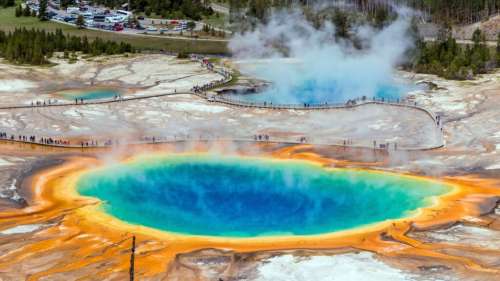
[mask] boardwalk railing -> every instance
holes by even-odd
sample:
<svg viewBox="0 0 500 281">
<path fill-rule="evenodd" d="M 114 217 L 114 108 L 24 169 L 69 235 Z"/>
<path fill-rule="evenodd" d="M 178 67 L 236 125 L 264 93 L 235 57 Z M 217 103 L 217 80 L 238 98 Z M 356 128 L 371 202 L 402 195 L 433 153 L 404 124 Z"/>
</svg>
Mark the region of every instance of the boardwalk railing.
<svg viewBox="0 0 500 281">
<path fill-rule="evenodd" d="M 227 96 L 231 94 L 220 94 L 208 95 L 207 92 L 215 88 L 223 86 L 230 82 L 233 78 L 230 72 L 224 69 L 220 69 L 211 64 L 206 64 L 200 59 L 196 59 L 204 67 L 224 77 L 223 79 L 202 85 L 193 87 L 192 91 L 182 92 L 177 91 L 159 94 L 139 96 L 125 97 L 121 96 L 109 99 L 87 100 L 80 103 L 76 102 L 36 103 L 29 105 L 20 105 L 0 106 L 0 110 L 48 107 L 77 106 L 106 104 L 153 98 L 166 96 L 181 95 L 195 95 L 210 102 L 215 102 L 233 106 L 252 108 L 272 109 L 281 110 L 310 110 L 333 109 L 351 108 L 368 104 L 381 104 L 408 107 L 424 111 L 436 122 L 436 115 L 427 109 L 414 103 L 398 100 L 377 99 L 359 98 L 350 100 L 344 103 L 326 103 L 307 104 L 278 104 L 270 102 L 252 102 L 239 99 L 232 99 Z"/>
<path fill-rule="evenodd" d="M 123 102 L 153 98 L 167 96 L 193 94 L 192 92 L 171 92 L 167 93 L 157 94 L 151 95 L 139 96 L 123 97 L 108 99 L 84 100 L 84 102 L 74 103 L 76 102 L 63 102 L 39 104 L 39 105 L 35 104 L 31 105 L 16 105 L 6 106 L 0 107 L 0 110 L 17 109 L 35 108 L 52 107 L 76 106 L 93 105 L 106 104 Z"/>
<path fill-rule="evenodd" d="M 33 136 L 34 142 L 29 137 L 24 139 L 22 135 L 15 135 L 4 132 L 0 136 L 0 140 L 16 143 L 20 143 L 65 148 L 82 148 L 80 149 L 115 147 L 133 145 L 166 144 L 170 144 L 190 142 L 225 142 L 248 143 L 265 143 L 288 144 L 297 145 L 302 144 L 322 146 L 333 146 L 351 148 L 359 148 L 381 150 L 398 150 L 402 151 L 425 150 L 430 150 L 443 147 L 443 145 L 438 143 L 423 147 L 410 146 L 394 143 L 388 143 L 383 140 L 355 140 L 331 137 L 326 138 L 324 137 L 320 138 L 307 136 L 289 137 L 277 137 L 266 135 L 261 135 L 233 137 L 208 135 L 196 135 L 196 136 L 184 134 L 167 136 L 153 136 L 143 137 L 139 139 L 93 139 L 89 138 L 78 141 L 74 140 L 60 139 L 56 137 L 43 137 Z"/>
<path fill-rule="evenodd" d="M 36 141 L 29 141 L 31 136 L 24 136 L 17 134 L 5 134 L 0 140 L 58 147 L 77 148 L 107 147 L 125 144 L 129 145 L 140 144 L 172 143 L 194 141 L 219 141 L 242 142 L 261 142 L 295 144 L 303 144 L 367 148 L 387 150 L 391 148 L 399 150 L 428 150 L 444 147 L 444 139 L 441 134 L 439 143 L 423 147 L 416 147 L 400 145 L 395 143 L 389 144 L 382 140 L 353 140 L 338 138 L 331 138 L 319 140 L 309 136 L 302 136 L 294 138 L 279 138 L 272 136 L 233 137 L 200 136 L 196 137 L 189 137 L 189 135 L 182 135 L 142 138 L 138 140 L 127 140 L 123 142 L 115 140 L 94 140 L 90 139 L 76 142 L 71 142 L 49 138 L 34 137 Z M 361 98 L 350 100 L 345 103 L 298 104 L 276 104 L 264 102 L 252 102 L 228 98 L 227 95 L 208 95 L 207 91 L 223 86 L 233 79 L 230 72 L 224 69 L 219 69 L 211 64 L 200 62 L 204 67 L 223 76 L 223 79 L 197 87 L 189 92 L 172 92 L 161 94 L 143 96 L 121 97 L 111 99 L 87 101 L 83 103 L 52 103 L 40 105 L 17 105 L 2 107 L 0 109 L 9 109 L 88 105 L 106 104 L 166 96 L 188 94 L 194 95 L 212 102 L 241 107 L 283 110 L 313 110 L 336 109 L 347 109 L 372 104 L 386 105 L 411 108 L 425 112 L 433 121 L 438 131 L 442 130 L 440 121 L 433 112 L 417 104 L 402 100 L 373 99 Z"/>
<path fill-rule="evenodd" d="M 427 114 L 436 122 L 436 116 L 433 112 L 426 108 L 411 102 L 400 100 L 395 101 L 382 99 L 356 99 L 343 103 L 327 103 L 329 102 L 314 104 L 278 104 L 270 102 L 252 102 L 239 99 L 233 99 L 226 97 L 227 94 L 223 95 L 206 96 L 207 100 L 211 102 L 215 102 L 234 106 L 252 108 L 287 110 L 314 110 L 335 109 L 352 108 L 370 104 L 374 104 L 395 106 L 411 108 L 418 110 L 423 111 Z"/>
<path fill-rule="evenodd" d="M 112 98 L 91 100 L 83 99 L 83 102 L 62 102 L 59 100 L 54 101 L 50 100 L 35 101 L 31 104 L 15 104 L 7 106 L 0 106 L 0 110 L 19 109 L 33 108 L 54 107 L 75 106 L 94 105 L 116 103 L 160 97 L 178 95 L 195 95 L 205 99 L 207 98 L 206 92 L 215 88 L 223 86 L 233 79 L 231 73 L 224 69 L 220 69 L 214 66 L 204 65 L 208 70 L 216 73 L 224 77 L 220 80 L 211 82 L 198 87 L 201 90 L 195 91 L 194 90 L 177 92 L 177 91 L 159 94 L 126 97 L 118 96 Z"/>
</svg>

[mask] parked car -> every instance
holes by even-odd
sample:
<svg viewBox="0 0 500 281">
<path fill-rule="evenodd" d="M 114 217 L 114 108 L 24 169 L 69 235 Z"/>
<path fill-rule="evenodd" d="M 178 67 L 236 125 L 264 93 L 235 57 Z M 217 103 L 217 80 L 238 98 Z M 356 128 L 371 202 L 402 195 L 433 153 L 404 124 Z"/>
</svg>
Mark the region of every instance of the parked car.
<svg viewBox="0 0 500 281">
<path fill-rule="evenodd" d="M 138 16 L 137 19 L 140 20 L 144 20 L 145 19 L 144 16 Z"/>
<path fill-rule="evenodd" d="M 151 32 L 155 32 L 158 31 L 156 27 L 152 26 L 149 26 L 147 29 L 147 31 Z"/>
<path fill-rule="evenodd" d="M 105 22 L 105 16 L 103 15 L 94 15 L 93 20 L 94 22 L 98 22 L 102 23 Z"/>
<path fill-rule="evenodd" d="M 66 9 L 67 13 L 72 14 L 76 14 L 80 12 L 80 8 L 78 7 L 69 7 Z"/>
<path fill-rule="evenodd" d="M 89 19 L 93 18 L 95 16 L 90 12 L 83 12 L 79 14 L 82 15 L 84 18 Z"/>
<path fill-rule="evenodd" d="M 123 28 L 123 24 L 119 23 L 115 23 L 114 27 L 113 28 L 114 31 L 123 31 L 124 27 Z"/>
</svg>

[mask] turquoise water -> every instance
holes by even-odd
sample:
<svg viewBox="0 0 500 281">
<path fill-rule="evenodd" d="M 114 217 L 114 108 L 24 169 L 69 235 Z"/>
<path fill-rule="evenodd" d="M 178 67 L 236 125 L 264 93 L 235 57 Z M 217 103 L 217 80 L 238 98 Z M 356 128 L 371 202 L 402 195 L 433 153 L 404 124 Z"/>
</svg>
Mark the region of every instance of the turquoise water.
<svg viewBox="0 0 500 281">
<path fill-rule="evenodd" d="M 418 208 L 430 204 L 430 197 L 448 192 L 450 187 L 432 182 L 394 175 L 351 170 L 329 170 L 301 161 L 276 161 L 248 158 L 196 155 L 147 158 L 140 158 L 128 164 L 118 164 L 87 173 L 78 181 L 77 188 L 80 194 L 98 198 L 104 202 L 103 207 L 104 211 L 124 221 L 171 232 L 195 235 L 238 237 L 248 237 L 272 235 L 311 235 L 339 231 L 390 219 L 405 217 Z"/>
<path fill-rule="evenodd" d="M 110 89 L 93 89 L 91 90 L 71 91 L 67 91 L 59 93 L 59 95 L 68 100 L 82 99 L 87 100 L 106 99 L 113 98 L 116 96 L 120 96 L 120 92 L 118 90 Z"/>
<path fill-rule="evenodd" d="M 381 99 L 395 101 L 404 97 L 406 93 L 416 89 L 417 86 L 402 83 L 382 84 L 375 88 L 365 89 L 361 87 L 350 87 L 346 88 L 338 83 L 332 82 L 324 83 L 312 80 L 310 80 L 286 89 L 275 88 L 271 88 L 259 93 L 238 93 L 226 94 L 227 98 L 256 103 L 291 104 L 305 104 L 344 103 L 351 99 L 361 98 L 364 96 L 370 99 L 375 98 L 379 100 Z"/>
</svg>

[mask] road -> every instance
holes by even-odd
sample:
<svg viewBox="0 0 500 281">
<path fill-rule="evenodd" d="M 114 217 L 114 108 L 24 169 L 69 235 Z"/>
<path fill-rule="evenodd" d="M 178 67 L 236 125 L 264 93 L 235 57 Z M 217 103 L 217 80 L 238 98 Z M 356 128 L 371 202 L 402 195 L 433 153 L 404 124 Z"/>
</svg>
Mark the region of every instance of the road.
<svg viewBox="0 0 500 281">
<path fill-rule="evenodd" d="M 466 45 L 472 45 L 475 43 L 471 40 L 457 40 L 455 41 L 459 44 Z M 495 41 L 486 41 L 487 46 L 491 47 L 495 47 L 497 46 L 497 42 Z M 438 39 L 434 37 L 426 37 L 425 36 L 424 41 L 429 42 L 434 42 Z"/>
<path fill-rule="evenodd" d="M 215 3 L 213 2 L 209 5 L 211 5 L 212 9 L 216 12 L 224 14 L 229 15 L 230 10 L 229 7 L 226 6 L 219 3 Z"/>
<path fill-rule="evenodd" d="M 157 38 L 169 39 L 184 40 L 197 41 L 220 42 L 229 42 L 229 39 L 223 39 L 203 38 L 197 38 L 181 36 L 169 35 L 160 35 L 156 32 L 157 35 L 153 34 L 154 33 L 144 34 L 145 30 L 138 30 L 134 29 L 126 28 L 122 31 L 118 32 L 116 31 L 94 28 L 87 27 L 86 29 L 104 32 L 108 32 L 118 34 L 126 35 L 139 36 L 147 38 L 152 38 L 150 37 Z M 62 21 L 52 20 L 52 21 L 63 24 L 74 26 L 73 24 Z M 189 32 L 188 30 L 184 32 Z"/>
</svg>

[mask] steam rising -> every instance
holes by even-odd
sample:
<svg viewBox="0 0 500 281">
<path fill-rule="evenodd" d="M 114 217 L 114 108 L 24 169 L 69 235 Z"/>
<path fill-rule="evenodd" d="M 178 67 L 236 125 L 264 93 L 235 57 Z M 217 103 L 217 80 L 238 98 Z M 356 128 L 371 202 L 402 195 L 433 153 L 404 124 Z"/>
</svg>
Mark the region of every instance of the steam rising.
<svg viewBox="0 0 500 281">
<path fill-rule="evenodd" d="M 352 43 L 335 37 L 335 26 L 330 22 L 326 22 L 321 28 L 317 29 L 298 12 L 289 12 L 275 14 L 267 24 L 258 26 L 254 31 L 236 35 L 230 42 L 230 48 L 238 60 L 247 60 L 266 59 L 266 63 L 250 65 L 246 63 L 242 63 L 242 70 L 263 79 L 270 81 L 273 85 L 271 95 L 274 100 L 286 100 L 292 102 L 344 101 L 352 98 L 380 96 L 381 92 L 390 92 L 398 94 L 403 90 L 404 85 L 398 85 L 394 80 L 394 67 L 403 61 L 405 52 L 414 44 L 408 34 L 410 20 L 409 16 L 400 13 L 398 19 L 380 31 L 367 26 L 358 26 L 354 28 L 354 37 L 359 38 L 362 46 L 361 50 L 354 47 Z"/>
</svg>

